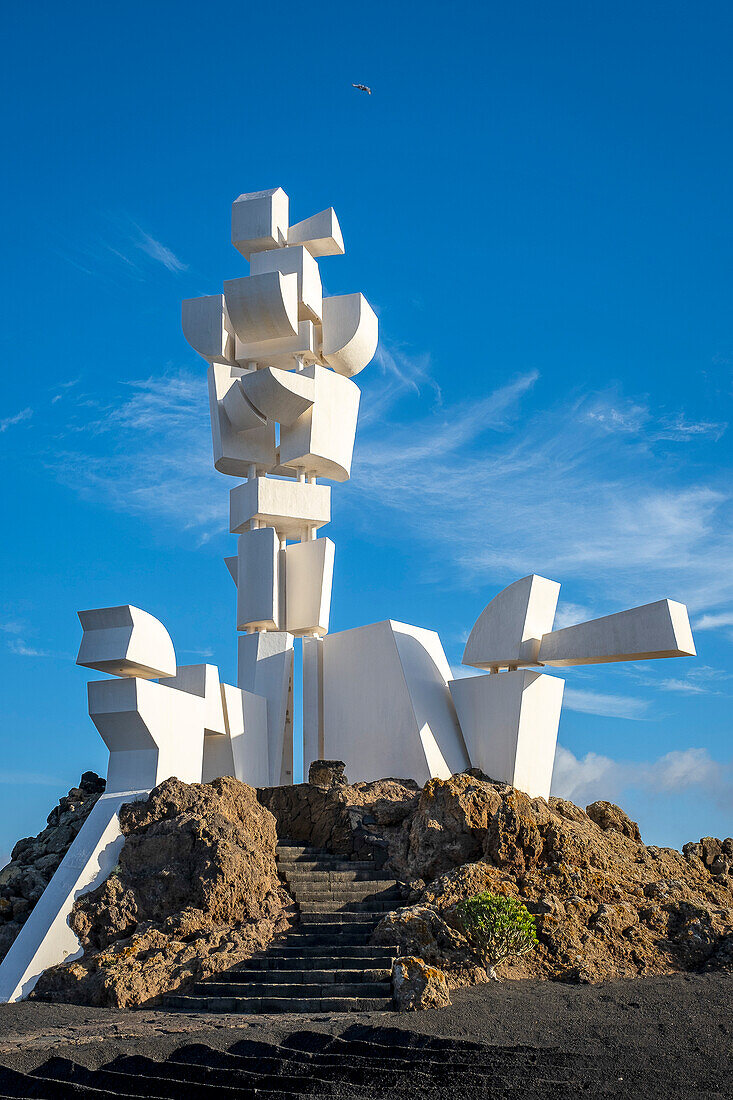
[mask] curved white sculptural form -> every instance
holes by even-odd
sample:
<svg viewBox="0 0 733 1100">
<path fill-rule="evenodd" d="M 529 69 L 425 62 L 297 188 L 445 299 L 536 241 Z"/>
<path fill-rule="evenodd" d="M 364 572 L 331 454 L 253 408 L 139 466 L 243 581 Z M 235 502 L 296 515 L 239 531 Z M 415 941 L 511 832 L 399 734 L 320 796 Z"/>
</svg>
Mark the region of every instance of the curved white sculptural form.
<svg viewBox="0 0 733 1100">
<path fill-rule="evenodd" d="M 532 574 L 510 585 L 492 599 L 476 621 L 466 644 L 462 663 L 490 671 L 491 675 L 460 678 L 449 683 L 471 762 L 495 779 L 513 784 L 533 796 L 549 797 L 564 685 L 564 680 L 531 670 L 530 666 L 567 666 L 695 655 L 696 651 L 685 605 L 663 600 L 552 632 L 560 584 Z"/>
</svg>

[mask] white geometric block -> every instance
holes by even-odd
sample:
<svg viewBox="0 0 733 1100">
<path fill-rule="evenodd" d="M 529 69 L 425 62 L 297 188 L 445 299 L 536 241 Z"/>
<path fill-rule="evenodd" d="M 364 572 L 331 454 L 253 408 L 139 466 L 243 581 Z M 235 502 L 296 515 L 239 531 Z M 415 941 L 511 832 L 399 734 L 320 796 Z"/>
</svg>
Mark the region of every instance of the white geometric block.
<svg viewBox="0 0 733 1100">
<path fill-rule="evenodd" d="M 304 412 L 311 407 L 315 399 L 315 379 L 301 374 L 271 367 L 265 367 L 258 370 L 250 371 L 241 378 L 240 384 L 248 400 L 254 408 L 266 417 L 286 426 L 293 424 Z"/>
<path fill-rule="evenodd" d="M 78 665 L 114 675 L 149 679 L 175 675 L 176 661 L 173 643 L 165 627 L 152 615 L 132 605 L 123 605 L 114 607 L 80 611 L 78 615 L 84 632 L 76 661 Z"/>
<path fill-rule="evenodd" d="M 531 575 L 509 585 L 490 601 L 477 620 L 466 643 L 462 663 L 477 668 L 495 668 L 502 665 L 537 664 L 540 641 L 543 635 L 552 629 L 560 587 L 558 583 L 536 575 Z"/>
<path fill-rule="evenodd" d="M 316 540 L 288 545 L 284 553 L 286 578 L 286 630 L 296 636 L 313 633 L 321 636 L 328 633 L 335 547 L 330 538 L 321 538 Z"/>
<path fill-rule="evenodd" d="M 267 418 L 264 414 L 254 407 L 247 396 L 243 384 L 247 372 L 242 377 L 235 379 L 223 397 L 221 404 L 232 427 L 239 433 L 266 426 Z"/>
<path fill-rule="evenodd" d="M 224 296 L 219 294 L 183 300 L 182 305 L 182 327 L 185 338 L 198 354 L 210 363 L 213 359 L 233 361 L 235 353 L 234 331 L 228 316 Z"/>
<path fill-rule="evenodd" d="M 333 208 L 329 208 L 289 227 L 287 239 L 289 245 L 304 245 L 314 257 L 341 255 L 345 253 L 343 238 L 339 223 Z"/>
<path fill-rule="evenodd" d="M 252 254 L 262 250 L 276 248 L 285 244 L 287 239 L 289 216 L 289 199 L 282 188 L 243 194 L 232 204 L 232 244 L 248 261 Z"/>
<path fill-rule="evenodd" d="M 235 534 L 244 531 L 252 520 L 256 520 L 268 527 L 274 527 L 280 539 L 298 539 L 330 522 L 331 487 L 323 484 L 311 484 L 288 480 L 280 480 L 273 477 L 256 477 L 236 486 L 230 493 L 230 531 Z"/>
<path fill-rule="evenodd" d="M 538 660 L 542 665 L 565 666 L 697 655 L 686 606 L 677 602 L 666 599 L 545 634 L 539 648 Z"/>
<path fill-rule="evenodd" d="M 235 346 L 234 353 L 236 361 L 244 366 L 254 363 L 274 366 L 287 370 L 294 370 L 299 366 L 296 357 L 300 357 L 305 362 L 313 362 L 317 359 L 316 332 L 314 324 L 308 320 L 298 322 L 298 334 L 293 336 L 257 342 L 243 343 L 235 336 Z"/>
<path fill-rule="evenodd" d="M 296 274 L 281 274 L 277 269 L 231 280 L 224 281 L 224 293 L 228 314 L 237 337 L 244 344 L 278 338 L 298 336 L 298 280 Z"/>
<path fill-rule="evenodd" d="M 275 529 L 268 527 L 245 532 L 239 536 L 238 547 L 237 630 L 243 630 L 250 628 L 277 630 L 279 625 L 279 541 Z"/>
<path fill-rule="evenodd" d="M 221 776 L 232 776 L 255 787 L 269 784 L 269 768 L 267 738 L 267 701 L 262 697 L 224 683 L 220 687 L 226 723 L 226 736 L 214 736 L 207 733 L 204 743 L 202 782 L 209 782 Z"/>
<path fill-rule="evenodd" d="M 302 716 L 303 738 L 303 775 L 307 777 L 310 765 L 314 760 L 325 759 L 323 684 L 323 639 L 319 637 L 303 637 L 302 642 L 302 693 L 303 705 Z"/>
<path fill-rule="evenodd" d="M 245 372 L 240 368 L 224 363 L 214 362 L 209 368 L 207 376 L 212 434 L 214 466 L 220 472 L 234 476 L 248 476 L 252 464 L 260 470 L 270 470 L 276 463 L 276 435 L 274 422 L 267 422 L 260 427 L 238 432 L 227 416 L 224 406 L 224 401 L 230 390 Z"/>
<path fill-rule="evenodd" d="M 299 304 L 299 319 L 320 323 L 322 315 L 322 288 L 318 264 L 309 251 L 302 244 L 269 251 L 259 252 L 251 257 L 250 264 L 251 277 L 273 272 L 279 272 L 284 276 L 295 274 L 297 278 L 297 292 Z"/>
<path fill-rule="evenodd" d="M 284 785 L 293 783 L 293 636 L 280 630 L 241 635 L 238 641 L 238 687 L 267 699 L 267 726 L 269 786 Z"/>
<path fill-rule="evenodd" d="M 344 759 L 350 781 L 373 780 L 389 776 L 414 778 L 421 786 L 432 777 L 445 778 L 470 766 L 447 683 L 451 673 L 437 633 L 392 621 L 387 621 L 324 636 L 323 640 L 323 718 L 325 758 Z"/>
<path fill-rule="evenodd" d="M 315 400 L 313 406 L 307 410 L 291 425 L 282 427 L 280 433 L 279 466 L 272 472 L 281 473 L 288 467 L 303 470 L 312 475 L 338 481 L 344 481 L 349 479 L 357 423 L 360 395 L 359 387 L 349 379 L 318 365 L 305 367 L 299 375 L 315 379 Z"/>
<path fill-rule="evenodd" d="M 449 685 L 472 767 L 479 768 L 492 779 L 510 784 L 533 797 L 549 798 L 553 766 L 564 686 L 563 679 L 523 669 L 515 671 L 473 676 L 450 681 Z"/>
<path fill-rule="evenodd" d="M 79 958 L 85 951 L 68 923 L 74 901 L 100 886 L 115 868 L 125 839 L 120 828 L 119 811 L 122 805 L 146 798 L 150 792 L 146 789 L 104 794 L 98 799 L 43 893 L 16 937 L 0 966 L 0 1004 L 25 1000 L 47 968 Z"/>
<path fill-rule="evenodd" d="M 322 359 L 340 375 L 351 377 L 359 372 L 373 359 L 378 343 L 378 318 L 362 293 L 323 298 Z"/>
<path fill-rule="evenodd" d="M 203 752 L 205 700 L 198 696 L 143 679 L 93 681 L 88 684 L 89 714 L 110 752 L 107 779 L 107 792 L 149 789 L 174 775 L 186 784 L 200 782 Z"/>
<path fill-rule="evenodd" d="M 208 664 L 199 665 L 179 666 L 175 676 L 159 680 L 163 685 L 196 695 L 204 700 L 204 730 L 206 734 L 223 735 L 227 733 L 218 667 Z"/>
</svg>

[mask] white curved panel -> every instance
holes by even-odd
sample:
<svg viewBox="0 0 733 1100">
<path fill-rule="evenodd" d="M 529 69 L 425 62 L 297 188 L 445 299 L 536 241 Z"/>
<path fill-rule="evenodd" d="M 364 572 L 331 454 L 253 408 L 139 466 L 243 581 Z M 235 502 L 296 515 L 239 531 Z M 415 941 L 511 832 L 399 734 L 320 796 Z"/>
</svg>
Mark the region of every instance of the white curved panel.
<svg viewBox="0 0 733 1100">
<path fill-rule="evenodd" d="M 283 275 L 278 271 L 268 271 L 224 282 L 224 292 L 228 314 L 235 333 L 243 343 L 248 343 L 298 335 L 298 281 L 296 273 Z"/>
<path fill-rule="evenodd" d="M 78 615 L 84 632 L 76 663 L 82 666 L 113 675 L 146 679 L 175 676 L 176 672 L 176 659 L 172 641 L 165 627 L 153 615 L 131 605 L 79 611 Z"/>
<path fill-rule="evenodd" d="M 182 327 L 185 338 L 198 354 L 209 362 L 215 359 L 233 360 L 235 352 L 234 343 L 234 332 L 227 313 L 224 295 L 218 294 L 189 299 L 182 301 Z"/>
<path fill-rule="evenodd" d="M 315 402 L 291 425 L 281 427 L 279 456 L 281 464 L 272 471 L 281 474 L 288 468 L 301 469 L 312 475 L 342 482 L 349 478 L 355 438 L 360 397 L 360 391 L 356 383 L 319 365 L 314 365 L 305 368 L 298 376 L 312 378 L 315 382 Z"/>
<path fill-rule="evenodd" d="M 297 284 L 299 319 L 320 323 L 322 314 L 322 286 L 317 262 L 304 246 L 299 245 L 257 253 L 251 257 L 250 264 L 251 277 L 260 274 L 278 271 L 284 275 L 291 274 L 297 275 Z"/>
<path fill-rule="evenodd" d="M 214 465 L 218 471 L 228 475 L 248 477 L 253 463 L 260 472 L 270 470 L 276 463 L 275 424 L 267 421 L 262 426 L 244 431 L 237 431 L 228 418 L 224 406 L 224 400 L 234 384 L 245 372 L 241 369 L 222 362 L 214 362 L 208 369 L 209 404 L 212 434 Z"/>
<path fill-rule="evenodd" d="M 312 405 L 315 399 L 315 379 L 301 374 L 270 367 L 266 367 L 246 374 L 241 378 L 240 383 L 244 393 L 253 406 L 265 416 L 284 425 L 290 425 Z"/>
<path fill-rule="evenodd" d="M 362 293 L 323 298 L 323 319 L 322 358 L 335 372 L 350 378 L 363 369 L 372 359 L 376 351 L 378 340 L 378 318 Z"/>
<path fill-rule="evenodd" d="M 531 575 L 511 584 L 491 600 L 477 620 L 469 636 L 463 655 L 463 664 L 479 668 L 538 663 L 540 638 L 552 628 L 560 587 L 558 583 L 536 575 Z"/>
<path fill-rule="evenodd" d="M 266 416 L 255 407 L 247 397 L 243 384 L 245 376 L 235 379 L 222 399 L 222 405 L 229 421 L 238 433 L 243 432 L 266 425 Z"/>
</svg>

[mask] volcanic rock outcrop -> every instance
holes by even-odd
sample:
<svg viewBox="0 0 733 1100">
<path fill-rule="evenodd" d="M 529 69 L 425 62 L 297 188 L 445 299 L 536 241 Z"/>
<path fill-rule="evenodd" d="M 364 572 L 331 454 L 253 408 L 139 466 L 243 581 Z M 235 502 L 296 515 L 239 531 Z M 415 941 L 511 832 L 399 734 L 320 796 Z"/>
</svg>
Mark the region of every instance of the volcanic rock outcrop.
<svg viewBox="0 0 733 1100">
<path fill-rule="evenodd" d="M 280 884 L 275 863 L 276 834 L 274 817 L 258 802 L 254 789 L 233 778 L 220 778 L 209 784 L 185 784 L 174 778 L 159 785 L 145 801 L 128 804 L 121 810 L 120 821 L 125 840 L 117 869 L 97 890 L 78 898 L 69 921 L 84 948 L 84 955 L 75 961 L 49 969 L 40 978 L 33 995 L 46 1000 L 125 1007 L 155 1003 L 163 993 L 174 991 L 238 963 L 268 944 L 276 932 L 287 927 L 290 899 Z"/>
<path fill-rule="evenodd" d="M 498 975 L 589 982 L 689 970 L 733 970 L 733 840 L 708 837 L 677 850 L 643 845 L 636 823 L 611 802 L 594 802 L 586 811 L 563 799 L 534 799 L 475 770 L 428 782 L 422 790 L 413 782 L 394 778 L 348 784 L 338 761 L 314 769 L 312 783 L 256 791 L 232 778 L 191 786 L 170 778 L 145 800 L 122 808 L 121 824 L 125 839 L 117 869 L 98 889 L 77 899 L 70 921 L 85 951 L 79 959 L 46 971 L 35 988 L 36 997 L 96 1005 L 132 1006 L 156 1003 L 163 996 L 239 963 L 267 944 L 293 920 L 292 903 L 279 881 L 275 860 L 276 835 L 356 859 L 372 858 L 403 884 L 404 906 L 385 915 L 373 934 L 373 943 L 398 944 L 399 954 L 444 972 L 449 988 L 488 980 L 488 975 L 458 927 L 454 909 L 459 901 L 485 890 L 520 898 L 535 918 L 540 947 L 527 956 L 500 964 Z M 27 873 L 34 903 L 100 791 L 102 780 L 86 779 L 63 800 L 40 837 L 16 844 L 13 862 L 0 874 L 1 894 L 12 915 L 5 928 L 20 927 L 14 916 L 17 885 Z"/>
<path fill-rule="evenodd" d="M 4 957 L 98 799 L 105 789 L 105 780 L 90 771 L 82 774 L 78 787 L 71 788 L 47 817 L 47 826 L 37 836 L 21 839 L 15 845 L 11 854 L 11 862 L 0 871 L 0 961 Z"/>
<path fill-rule="evenodd" d="M 679 851 L 643 845 L 637 824 L 611 802 L 597 801 L 584 810 L 561 798 L 534 799 L 473 769 L 445 780 L 433 779 L 421 791 L 410 781 L 394 779 L 321 788 L 306 784 L 258 792 L 277 818 L 281 833 L 359 859 L 370 853 L 409 888 L 408 905 L 385 916 L 372 937 L 375 943 L 398 944 L 402 955 L 418 957 L 445 971 L 450 987 L 487 980 L 487 975 L 452 918 L 458 901 L 485 890 L 520 898 L 535 917 L 540 945 L 536 952 L 497 967 L 500 977 L 535 977 L 579 981 L 595 981 L 687 970 L 730 968 L 733 951 L 733 840 L 706 838 Z"/>
</svg>

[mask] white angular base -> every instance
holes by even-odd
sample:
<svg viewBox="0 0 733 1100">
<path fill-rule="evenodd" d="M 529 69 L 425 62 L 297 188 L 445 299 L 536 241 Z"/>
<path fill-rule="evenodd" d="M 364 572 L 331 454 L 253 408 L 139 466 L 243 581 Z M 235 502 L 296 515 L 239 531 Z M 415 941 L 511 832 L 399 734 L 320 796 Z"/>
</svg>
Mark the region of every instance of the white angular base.
<svg viewBox="0 0 733 1100">
<path fill-rule="evenodd" d="M 265 698 L 267 702 L 267 738 L 269 785 L 284 785 L 293 783 L 293 635 L 280 631 L 241 635 L 238 641 L 238 687 Z"/>
<path fill-rule="evenodd" d="M 559 721 L 565 681 L 559 678 L 528 670 L 518 670 L 509 672 L 472 676 L 451 681 L 449 686 L 472 765 L 479 768 L 491 778 L 514 786 L 533 797 L 549 798 Z"/>
<path fill-rule="evenodd" d="M 445 778 L 470 766 L 447 683 L 451 673 L 437 633 L 392 621 L 386 621 L 329 635 L 323 638 L 323 756 L 345 760 L 350 782 L 375 780 L 388 776 L 412 778 L 422 785 L 433 777 Z"/>
<path fill-rule="evenodd" d="M 78 939 L 67 923 L 74 901 L 81 895 L 100 886 L 116 866 L 124 840 L 120 830 L 118 812 L 122 804 L 140 800 L 147 797 L 149 789 L 101 795 L 0 966 L 0 1003 L 22 1000 L 29 996 L 43 970 L 80 956 L 83 952 Z"/>
</svg>

